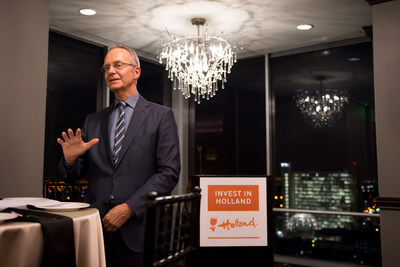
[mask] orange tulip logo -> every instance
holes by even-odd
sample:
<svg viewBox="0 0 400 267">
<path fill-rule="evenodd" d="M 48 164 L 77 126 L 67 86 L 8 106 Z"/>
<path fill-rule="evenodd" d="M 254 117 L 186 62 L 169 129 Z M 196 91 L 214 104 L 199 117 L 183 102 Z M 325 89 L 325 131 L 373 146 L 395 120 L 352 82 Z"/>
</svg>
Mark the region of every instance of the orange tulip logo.
<svg viewBox="0 0 400 267">
<path fill-rule="evenodd" d="M 214 232 L 215 231 L 217 222 L 217 218 L 215 218 L 211 217 L 210 222 L 211 226 L 210 229 Z"/>
</svg>

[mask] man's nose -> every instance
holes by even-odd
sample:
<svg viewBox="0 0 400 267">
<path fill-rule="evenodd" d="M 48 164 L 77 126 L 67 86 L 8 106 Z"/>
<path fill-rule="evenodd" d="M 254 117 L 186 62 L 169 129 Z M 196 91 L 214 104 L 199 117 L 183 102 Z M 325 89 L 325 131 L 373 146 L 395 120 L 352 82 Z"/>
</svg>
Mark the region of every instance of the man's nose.
<svg viewBox="0 0 400 267">
<path fill-rule="evenodd" d="M 112 65 L 110 65 L 108 72 L 109 73 L 115 73 L 116 72 L 116 68 Z"/>
</svg>

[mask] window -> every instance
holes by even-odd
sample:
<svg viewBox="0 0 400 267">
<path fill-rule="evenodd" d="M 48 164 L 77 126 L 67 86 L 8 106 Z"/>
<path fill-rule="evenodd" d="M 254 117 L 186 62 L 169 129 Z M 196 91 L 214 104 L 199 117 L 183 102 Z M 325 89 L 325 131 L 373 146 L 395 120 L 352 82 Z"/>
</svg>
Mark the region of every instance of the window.
<svg viewBox="0 0 400 267">
<path fill-rule="evenodd" d="M 225 175 L 266 175 L 265 104 L 265 62 L 264 57 L 239 60 L 232 68 L 232 73 L 227 76 L 227 82 L 223 90 L 220 85 L 215 96 L 209 100 L 202 100 L 200 104 L 195 104 L 195 142 L 194 146 L 195 168 L 192 172 L 196 174 Z"/>
<path fill-rule="evenodd" d="M 60 178 L 57 169 L 58 163 L 62 155 L 62 150 L 56 139 L 61 136 L 61 132 L 65 131 L 69 128 L 74 129 L 82 127 L 84 121 L 87 115 L 97 110 L 97 99 L 101 94 L 103 86 L 101 68 L 105 51 L 105 47 L 98 46 L 59 34 L 54 32 L 49 32 L 48 76 L 47 87 L 46 113 L 45 148 L 44 171 L 44 180 L 55 179 Z"/>
<path fill-rule="evenodd" d="M 377 196 L 377 170 L 376 155 L 372 47 L 372 42 L 356 44 L 291 55 L 275 57 L 271 58 L 271 84 L 275 97 L 275 139 L 274 176 L 275 182 L 274 207 L 279 210 L 276 214 L 277 251 L 281 254 L 317 258 L 329 260 L 376 265 L 380 265 L 379 219 L 375 216 L 378 211 L 372 200 Z M 310 95 L 327 95 L 328 101 L 333 102 L 332 91 L 343 91 L 347 100 L 341 112 L 337 113 L 331 124 L 317 126 L 315 117 L 320 113 L 326 114 L 333 108 L 327 106 L 325 112 L 321 100 L 314 100 L 316 109 L 308 110 L 314 114 L 307 115 L 299 109 L 298 96 L 306 92 Z M 313 209 L 314 213 L 287 212 L 278 208 L 309 210 Z M 347 212 L 359 212 L 361 216 L 349 216 Z M 311 97 L 306 98 L 307 106 L 311 101 Z M 367 188 L 372 190 L 366 194 Z"/>
<path fill-rule="evenodd" d="M 361 264 L 380 265 L 379 211 L 374 204 L 374 199 L 377 195 L 377 175 L 374 104 L 372 42 L 364 42 L 350 45 L 340 46 L 289 55 L 272 55 L 269 62 L 270 81 L 273 109 L 272 142 L 274 193 L 273 199 L 276 241 L 276 253 L 280 255 Z M 195 105 L 194 140 L 192 150 L 194 161 L 192 173 L 199 175 L 266 175 L 266 166 L 265 57 L 240 59 L 233 67 L 225 89 L 219 89 L 213 99 Z M 296 102 L 297 96 L 306 91 L 312 93 L 316 91 L 327 92 L 324 88 L 344 92 L 347 99 L 343 108 L 327 127 L 318 127 L 301 112 Z M 333 101 L 333 95 L 327 98 Z M 300 210 L 309 212 L 296 212 Z"/>
<path fill-rule="evenodd" d="M 74 130 L 82 126 L 87 115 L 101 109 L 106 101 L 102 98 L 106 87 L 101 69 L 107 49 L 106 47 L 97 45 L 79 40 L 51 31 L 49 37 L 48 75 L 47 88 L 45 144 L 44 175 L 44 181 L 61 180 L 57 169 L 59 161 L 62 155 L 62 150 L 56 139 L 61 136 L 61 132 L 70 128 Z M 170 83 L 167 78 L 163 66 L 140 59 L 142 72 L 138 84 L 138 90 L 147 100 L 169 106 L 171 102 L 170 91 Z M 71 190 L 66 187 L 57 195 L 51 195 L 61 200 L 70 200 L 66 194 L 72 194 Z M 82 195 L 78 192 L 78 199 Z M 109 101 L 114 101 L 112 96 Z"/>
</svg>

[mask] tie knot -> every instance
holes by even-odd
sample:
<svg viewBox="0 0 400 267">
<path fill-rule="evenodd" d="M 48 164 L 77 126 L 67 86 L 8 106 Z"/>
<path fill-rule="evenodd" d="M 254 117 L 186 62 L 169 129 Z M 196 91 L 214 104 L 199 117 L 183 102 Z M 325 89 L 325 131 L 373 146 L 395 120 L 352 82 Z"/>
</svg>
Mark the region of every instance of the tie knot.
<svg viewBox="0 0 400 267">
<path fill-rule="evenodd" d="M 121 110 L 125 109 L 127 104 L 124 102 L 120 102 L 117 104 L 117 108 L 121 109 Z"/>
</svg>

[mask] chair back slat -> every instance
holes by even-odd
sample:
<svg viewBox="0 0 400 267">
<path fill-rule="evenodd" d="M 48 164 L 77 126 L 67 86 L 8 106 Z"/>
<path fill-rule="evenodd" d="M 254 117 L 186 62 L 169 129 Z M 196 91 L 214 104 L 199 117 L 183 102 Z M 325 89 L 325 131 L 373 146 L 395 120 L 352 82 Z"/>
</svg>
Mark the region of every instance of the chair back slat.
<svg viewBox="0 0 400 267">
<path fill-rule="evenodd" d="M 145 236 L 143 258 L 143 267 L 171 266 L 191 252 L 198 246 L 199 228 L 199 218 L 201 191 L 199 187 L 195 187 L 192 193 L 182 195 L 166 196 L 158 197 L 156 192 L 152 192 L 148 196 L 145 221 Z"/>
</svg>

